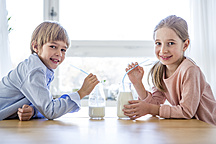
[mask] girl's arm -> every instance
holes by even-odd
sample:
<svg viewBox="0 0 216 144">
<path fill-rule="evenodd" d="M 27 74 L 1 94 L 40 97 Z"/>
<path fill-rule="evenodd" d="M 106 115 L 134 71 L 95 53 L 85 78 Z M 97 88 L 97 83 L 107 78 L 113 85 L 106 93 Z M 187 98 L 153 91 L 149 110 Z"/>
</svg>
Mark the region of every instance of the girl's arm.
<svg viewBox="0 0 216 144">
<path fill-rule="evenodd" d="M 128 73 L 128 76 L 129 78 L 132 83 L 138 94 L 140 99 L 142 99 L 142 100 L 146 98 L 147 94 L 147 92 L 142 82 L 143 74 L 144 76 L 144 71 L 142 67 L 138 66 L 135 68 L 134 67 L 139 64 L 136 61 L 134 64 L 133 62 L 130 66 L 129 64 L 127 69 L 126 67 L 126 73 L 127 71 Z M 129 72 L 128 71 L 133 68 L 134 68 L 134 69 Z"/>
<path fill-rule="evenodd" d="M 180 83 L 179 88 L 179 92 L 178 90 L 179 95 L 175 94 L 175 96 L 173 93 L 173 97 L 175 97 L 179 99 L 178 105 L 171 105 L 173 106 L 166 105 L 162 105 L 160 109 L 160 116 L 164 118 L 184 118 L 189 119 L 195 116 L 196 113 L 199 105 L 200 103 L 201 97 L 205 88 L 205 79 L 202 73 L 198 67 L 193 66 L 188 68 L 182 73 L 181 82 L 180 79 L 175 83 Z M 181 87 L 181 91 L 180 89 Z"/>
<path fill-rule="evenodd" d="M 163 102 L 163 97 L 161 97 L 163 93 L 156 91 L 153 93 L 148 95 L 146 99 L 143 101 L 130 101 L 131 105 L 126 106 L 124 107 L 128 110 L 124 110 L 127 116 L 134 117 L 136 118 L 147 114 L 155 114 L 155 111 L 160 117 L 167 118 L 182 118 L 189 119 L 195 116 L 197 110 L 200 103 L 201 96 L 205 88 L 205 80 L 200 70 L 195 67 L 191 67 L 181 74 L 182 75 L 181 82 L 180 79 L 174 83 L 180 83 L 180 85 L 175 85 L 180 87 L 176 89 L 175 88 L 174 93 L 169 93 L 173 99 L 174 100 L 179 100 L 178 102 L 172 103 L 171 102 L 172 106 L 168 105 L 160 105 L 158 113 L 157 110 L 156 106 L 151 104 L 157 104 L 155 105 L 163 104 L 159 102 Z M 170 89 L 171 92 L 171 88 L 166 88 Z M 175 91 L 178 90 L 180 91 Z"/>
</svg>

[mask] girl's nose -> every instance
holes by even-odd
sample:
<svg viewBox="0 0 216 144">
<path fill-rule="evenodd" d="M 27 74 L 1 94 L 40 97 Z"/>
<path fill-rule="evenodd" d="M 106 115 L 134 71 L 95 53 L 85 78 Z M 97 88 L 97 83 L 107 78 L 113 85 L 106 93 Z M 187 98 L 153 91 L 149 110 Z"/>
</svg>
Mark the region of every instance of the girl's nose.
<svg viewBox="0 0 216 144">
<path fill-rule="evenodd" d="M 166 53 L 168 52 L 166 45 L 162 45 L 161 48 L 160 53 L 163 53 L 161 54 Z"/>
</svg>

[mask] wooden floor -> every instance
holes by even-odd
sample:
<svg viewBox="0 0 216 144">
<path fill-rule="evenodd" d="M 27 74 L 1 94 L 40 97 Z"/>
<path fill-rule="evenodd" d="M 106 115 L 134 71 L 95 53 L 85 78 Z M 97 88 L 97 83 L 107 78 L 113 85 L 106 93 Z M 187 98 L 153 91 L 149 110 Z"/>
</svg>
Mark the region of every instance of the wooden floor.
<svg viewBox="0 0 216 144">
<path fill-rule="evenodd" d="M 153 144 L 189 144 L 216 144 L 216 127 L 195 119 L 190 120 L 178 119 L 161 119 L 157 117 L 152 117 L 148 115 L 137 120 L 119 120 L 116 116 L 116 108 L 106 108 L 106 117 L 102 120 L 93 120 L 89 119 L 88 114 L 88 108 L 83 108 L 80 112 L 72 114 L 67 114 L 55 120 L 39 119 L 28 121 L 10 120 L 6 120 L 0 121 L 0 144 L 82 144 L 136 144 L 140 143 Z"/>
</svg>

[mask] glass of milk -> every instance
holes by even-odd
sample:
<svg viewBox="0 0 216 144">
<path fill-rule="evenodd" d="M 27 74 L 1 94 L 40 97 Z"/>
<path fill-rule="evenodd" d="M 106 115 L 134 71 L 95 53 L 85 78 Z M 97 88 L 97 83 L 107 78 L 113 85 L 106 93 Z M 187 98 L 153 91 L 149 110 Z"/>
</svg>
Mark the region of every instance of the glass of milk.
<svg viewBox="0 0 216 144">
<path fill-rule="evenodd" d="M 105 115 L 105 95 L 103 90 L 103 86 L 102 83 L 98 83 L 100 84 L 96 85 L 93 91 L 89 96 L 89 117 L 92 119 L 103 119 Z"/>
<path fill-rule="evenodd" d="M 123 108 L 124 110 L 124 105 L 130 104 L 128 102 L 128 101 L 133 100 L 133 96 L 131 90 L 131 83 L 123 83 L 120 88 L 119 91 L 119 93 L 117 99 L 117 115 L 119 119 L 130 119 L 129 117 L 124 115 Z"/>
</svg>

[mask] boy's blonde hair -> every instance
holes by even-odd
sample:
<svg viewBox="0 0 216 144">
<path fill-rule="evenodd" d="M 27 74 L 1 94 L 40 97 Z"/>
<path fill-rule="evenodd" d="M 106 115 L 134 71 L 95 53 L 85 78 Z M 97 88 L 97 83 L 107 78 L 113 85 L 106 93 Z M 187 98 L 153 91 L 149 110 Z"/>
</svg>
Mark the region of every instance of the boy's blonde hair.
<svg viewBox="0 0 216 144">
<path fill-rule="evenodd" d="M 32 35 L 31 40 L 31 45 L 30 47 L 32 55 L 34 53 L 35 53 L 32 46 L 33 43 L 37 45 L 39 49 L 40 48 L 46 43 L 49 42 L 58 41 L 62 41 L 66 43 L 67 47 L 69 47 L 70 43 L 69 37 L 66 31 L 60 24 L 56 22 L 46 21 L 37 26 Z"/>
<path fill-rule="evenodd" d="M 155 38 L 155 34 L 158 29 L 165 27 L 172 29 L 178 35 L 180 39 L 184 42 L 188 39 L 189 39 L 188 29 L 187 22 L 183 19 L 174 15 L 171 15 L 167 17 L 166 18 L 161 20 L 156 26 L 154 30 L 153 37 L 154 40 Z M 162 81 L 163 77 L 163 73 L 166 67 L 159 61 L 151 68 L 151 69 L 148 75 L 148 81 L 151 75 L 153 85 L 159 90 L 162 91 L 166 91 L 163 85 Z"/>
</svg>

